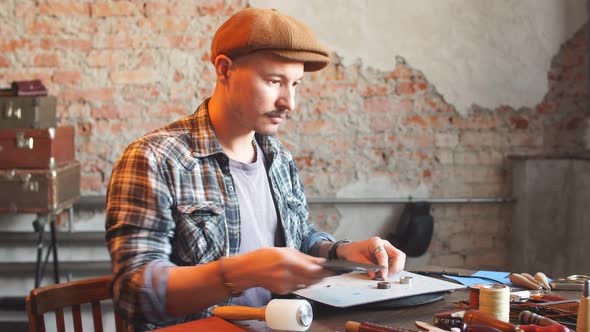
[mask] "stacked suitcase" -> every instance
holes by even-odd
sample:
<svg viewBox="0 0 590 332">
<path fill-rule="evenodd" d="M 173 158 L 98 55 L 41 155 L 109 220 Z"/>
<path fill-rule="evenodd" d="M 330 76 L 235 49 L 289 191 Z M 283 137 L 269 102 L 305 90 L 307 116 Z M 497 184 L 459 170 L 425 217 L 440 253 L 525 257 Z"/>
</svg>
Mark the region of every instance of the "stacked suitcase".
<svg viewBox="0 0 590 332">
<path fill-rule="evenodd" d="M 0 212 L 27 213 L 57 213 L 73 205 L 80 195 L 80 164 L 75 159 L 74 130 L 72 126 L 56 126 L 56 98 L 52 96 L 0 96 Z"/>
<path fill-rule="evenodd" d="M 74 130 L 73 126 L 56 126 L 56 98 L 48 95 L 39 80 L 32 82 L 15 82 L 12 89 L 0 90 L 0 213 L 36 213 L 37 217 L 33 222 L 34 229 L 37 234 L 37 259 L 35 271 L 35 287 L 39 287 L 49 255 L 53 252 L 53 274 L 55 282 L 59 284 L 59 274 L 56 233 L 56 222 L 60 213 L 68 209 L 70 223 L 73 217 L 73 205 L 80 195 L 80 164 L 75 158 Z M 43 259 L 44 229 L 48 223 L 51 231 L 51 242 Z"/>
</svg>

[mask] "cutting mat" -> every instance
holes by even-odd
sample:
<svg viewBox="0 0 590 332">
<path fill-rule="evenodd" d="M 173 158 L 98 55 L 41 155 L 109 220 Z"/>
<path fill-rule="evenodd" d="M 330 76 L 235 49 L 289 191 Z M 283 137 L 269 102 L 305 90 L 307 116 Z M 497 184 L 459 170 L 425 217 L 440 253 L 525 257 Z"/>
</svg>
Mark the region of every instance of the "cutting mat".
<svg viewBox="0 0 590 332">
<path fill-rule="evenodd" d="M 408 297 L 417 295 L 442 292 L 465 288 L 465 286 L 433 278 L 403 271 L 392 276 L 388 280 L 391 284 L 391 288 L 387 289 L 378 289 L 377 286 L 378 281 L 369 279 L 368 274 L 361 272 L 355 272 L 326 278 L 319 283 L 313 285 L 306 288 L 295 291 L 294 293 L 308 299 L 337 307 L 346 307 Z M 400 277 L 412 277 L 412 285 L 403 284 L 399 283 Z"/>
</svg>

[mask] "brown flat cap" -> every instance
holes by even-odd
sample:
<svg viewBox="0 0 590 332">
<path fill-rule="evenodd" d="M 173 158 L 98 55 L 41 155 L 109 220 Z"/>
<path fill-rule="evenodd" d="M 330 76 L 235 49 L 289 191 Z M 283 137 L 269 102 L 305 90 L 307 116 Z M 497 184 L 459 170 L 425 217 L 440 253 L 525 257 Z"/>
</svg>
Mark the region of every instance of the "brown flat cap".
<svg viewBox="0 0 590 332">
<path fill-rule="evenodd" d="M 329 50 L 322 45 L 309 27 L 292 17 L 283 14 L 273 9 L 246 8 L 236 13 L 220 26 L 212 40 L 211 49 L 211 59 L 213 63 L 218 55 L 223 54 L 231 58 L 253 53 L 257 51 L 267 50 L 283 58 L 304 62 L 304 71 L 316 71 L 325 67 L 329 62 Z"/>
</svg>

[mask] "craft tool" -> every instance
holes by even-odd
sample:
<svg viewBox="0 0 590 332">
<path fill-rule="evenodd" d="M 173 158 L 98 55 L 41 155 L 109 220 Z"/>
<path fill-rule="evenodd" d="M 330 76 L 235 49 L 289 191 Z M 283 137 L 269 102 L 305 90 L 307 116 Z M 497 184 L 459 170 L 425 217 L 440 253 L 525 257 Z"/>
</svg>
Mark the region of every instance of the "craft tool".
<svg viewBox="0 0 590 332">
<path fill-rule="evenodd" d="M 219 306 L 213 309 L 214 316 L 228 320 L 260 320 L 265 321 L 270 328 L 275 330 L 298 331 L 306 331 L 312 323 L 313 317 L 313 312 L 310 304 L 306 300 L 284 299 L 273 299 L 268 303 L 266 307 L 257 308 L 242 306 Z"/>
</svg>

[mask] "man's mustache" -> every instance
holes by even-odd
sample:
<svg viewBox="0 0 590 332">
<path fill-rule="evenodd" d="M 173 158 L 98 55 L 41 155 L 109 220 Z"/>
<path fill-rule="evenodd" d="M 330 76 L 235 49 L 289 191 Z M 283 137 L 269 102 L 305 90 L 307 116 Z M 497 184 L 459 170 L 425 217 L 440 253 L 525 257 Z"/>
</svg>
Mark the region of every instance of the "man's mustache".
<svg viewBox="0 0 590 332">
<path fill-rule="evenodd" d="M 266 111 L 265 115 L 273 117 L 279 117 L 283 118 L 287 116 L 288 112 L 286 111 L 278 110 L 275 110 L 267 112 Z"/>
</svg>

